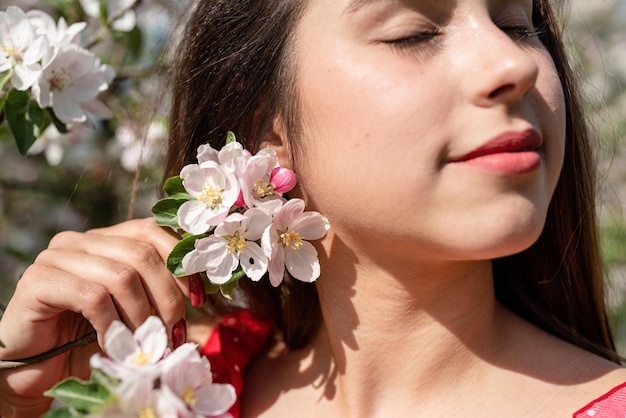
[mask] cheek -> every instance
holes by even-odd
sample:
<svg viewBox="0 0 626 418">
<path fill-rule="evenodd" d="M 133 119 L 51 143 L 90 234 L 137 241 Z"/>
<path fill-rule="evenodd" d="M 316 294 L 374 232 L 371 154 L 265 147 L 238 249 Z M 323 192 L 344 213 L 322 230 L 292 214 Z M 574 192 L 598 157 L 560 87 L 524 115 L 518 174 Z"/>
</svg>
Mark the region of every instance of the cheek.
<svg viewBox="0 0 626 418">
<path fill-rule="evenodd" d="M 537 89 L 540 93 L 541 107 L 546 110 L 542 112 L 537 112 L 540 118 L 539 122 L 546 134 L 546 147 L 547 157 L 551 165 L 551 175 L 555 186 L 563 163 L 565 145 L 566 131 L 566 107 L 564 94 L 562 86 L 552 60 L 548 57 L 544 57 L 545 62 L 541 68 L 546 68 L 542 76 L 541 73 L 537 83 Z"/>
</svg>

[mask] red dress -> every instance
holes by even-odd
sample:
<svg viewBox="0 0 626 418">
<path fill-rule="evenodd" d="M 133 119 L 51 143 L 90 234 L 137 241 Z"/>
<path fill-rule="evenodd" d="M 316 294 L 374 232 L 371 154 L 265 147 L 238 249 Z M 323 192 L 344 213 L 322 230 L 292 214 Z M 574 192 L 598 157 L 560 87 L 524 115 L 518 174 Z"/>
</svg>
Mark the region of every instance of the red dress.
<svg viewBox="0 0 626 418">
<path fill-rule="evenodd" d="M 243 388 L 243 371 L 253 357 L 261 351 L 268 341 L 272 333 L 272 323 L 256 319 L 247 311 L 241 311 L 234 314 L 226 316 L 221 323 L 211 334 L 201 351 L 210 361 L 213 374 L 213 381 L 217 383 L 229 383 L 233 385 L 239 398 Z M 597 399 L 591 402 L 573 414 L 573 418 L 626 418 L 626 382 Z M 240 408 L 238 400 L 229 412 L 235 418 L 239 418 Z"/>
<path fill-rule="evenodd" d="M 588 418 L 592 417 L 599 418 L 626 418 L 626 382 L 616 387 L 604 395 L 582 408 L 573 415 L 573 418 Z"/>
</svg>

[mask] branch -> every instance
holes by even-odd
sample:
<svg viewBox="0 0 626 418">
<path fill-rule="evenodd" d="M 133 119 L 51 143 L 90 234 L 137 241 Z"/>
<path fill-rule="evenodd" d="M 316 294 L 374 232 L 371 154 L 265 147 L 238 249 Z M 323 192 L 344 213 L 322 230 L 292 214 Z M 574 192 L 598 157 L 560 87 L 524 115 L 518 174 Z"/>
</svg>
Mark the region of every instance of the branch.
<svg viewBox="0 0 626 418">
<path fill-rule="evenodd" d="M 25 366 L 36 364 L 52 358 L 77 348 L 86 346 L 96 341 L 97 337 L 97 333 L 93 331 L 74 341 L 68 343 L 39 355 L 24 359 L 12 360 L 0 360 L 0 370 L 5 370 L 14 369 Z"/>
</svg>

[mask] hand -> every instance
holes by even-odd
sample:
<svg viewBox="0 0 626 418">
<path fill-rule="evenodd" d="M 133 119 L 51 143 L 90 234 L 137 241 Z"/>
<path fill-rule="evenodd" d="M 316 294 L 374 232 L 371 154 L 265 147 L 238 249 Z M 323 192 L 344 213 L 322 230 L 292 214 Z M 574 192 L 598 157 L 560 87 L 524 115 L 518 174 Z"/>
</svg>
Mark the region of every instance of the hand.
<svg viewBox="0 0 626 418">
<path fill-rule="evenodd" d="M 88 358 L 104 345 L 104 333 L 113 320 L 121 320 L 134 330 L 152 313 L 161 317 L 170 332 L 173 326 L 183 318 L 185 309 L 184 297 L 189 294 L 187 279 L 173 278 L 165 264 L 168 254 L 178 241 L 177 237 L 157 225 L 152 218 L 130 221 L 110 227 L 91 230 L 85 233 L 64 232 L 54 236 L 49 245 L 26 271 L 18 283 L 15 293 L 0 322 L 0 339 L 7 347 L 0 350 L 0 360 L 25 358 L 37 355 L 77 339 L 95 329 L 98 335 L 98 343 L 72 351 L 38 364 L 9 371 L 0 371 L 0 417 L 37 417 L 46 412 L 51 400 L 42 393 L 67 376 L 89 377 Z"/>
</svg>

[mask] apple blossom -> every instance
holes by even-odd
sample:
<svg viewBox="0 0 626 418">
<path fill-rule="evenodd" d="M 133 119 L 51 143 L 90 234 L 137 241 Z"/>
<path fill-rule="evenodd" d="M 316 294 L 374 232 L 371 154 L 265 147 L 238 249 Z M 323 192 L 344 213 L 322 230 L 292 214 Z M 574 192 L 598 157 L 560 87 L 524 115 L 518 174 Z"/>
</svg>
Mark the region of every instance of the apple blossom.
<svg viewBox="0 0 626 418">
<path fill-rule="evenodd" d="M 129 32 L 136 26 L 136 15 L 132 8 L 137 1 L 138 0 L 106 0 L 105 6 L 107 11 L 108 19 L 114 19 L 111 23 L 111 27 L 116 30 L 124 32 Z M 81 6 L 87 15 L 93 18 L 98 19 L 100 16 L 100 7 L 101 0 L 80 0 Z"/>
<path fill-rule="evenodd" d="M 90 358 L 90 365 L 94 368 L 99 369 L 111 376 L 122 380 L 126 377 L 140 370 L 151 376 L 158 374 L 157 364 L 167 353 L 168 339 L 165 327 L 159 318 L 155 316 L 151 316 L 135 330 L 134 335 L 121 321 L 114 321 L 106 331 L 104 348 L 109 358 L 96 354 Z"/>
<path fill-rule="evenodd" d="M 235 175 L 213 161 L 205 161 L 201 165 L 191 164 L 182 168 L 180 175 L 184 188 L 195 199 L 184 202 L 177 211 L 180 227 L 184 230 L 195 235 L 204 233 L 212 226 L 216 226 L 224 220 L 228 215 L 239 194 L 239 186 Z"/>
<path fill-rule="evenodd" d="M 189 343 L 183 345 L 162 361 L 161 384 L 161 395 L 157 402 L 157 409 L 161 416 L 191 417 L 196 418 L 222 416 L 229 410 L 236 400 L 236 394 L 233 386 L 229 384 L 217 384 L 212 382 L 212 376 L 209 363 L 206 357 L 201 357 L 195 344 Z"/>
<path fill-rule="evenodd" d="M 6 11 L 0 11 L 0 73 L 12 69 L 11 80 L 13 87 L 19 90 L 26 90 L 36 82 L 42 70 L 40 62 L 47 48 L 46 38 L 36 34 L 35 28 L 28 19 L 27 15 L 19 8 L 14 6 L 9 6 Z"/>
<path fill-rule="evenodd" d="M 263 247 L 269 250 L 269 264 L 268 268 L 271 284 L 277 287 L 283 280 L 285 267 L 294 278 L 306 282 L 313 282 L 319 277 L 320 269 L 317 251 L 307 240 L 316 240 L 322 238 L 330 227 L 327 218 L 316 212 L 304 212 L 305 204 L 301 199 L 293 199 L 286 202 L 274 216 L 272 224 L 265 232 L 263 236 Z"/>
<path fill-rule="evenodd" d="M 204 271 L 212 283 L 223 284 L 229 281 L 233 272 L 240 265 L 247 276 L 254 281 L 258 281 L 267 272 L 268 260 L 265 251 L 255 242 L 261 238 L 264 231 L 271 223 L 271 216 L 260 208 L 248 209 L 244 214 L 235 213 L 228 216 L 223 223 L 216 228 L 211 236 L 196 240 L 195 249 L 185 255 L 182 262 L 184 271 L 190 274 Z"/>
<path fill-rule="evenodd" d="M 105 65 L 101 65 L 98 56 L 74 44 L 66 44 L 55 48 L 50 48 L 43 60 L 43 71 L 37 82 L 32 87 L 32 92 L 39 106 L 43 108 L 51 106 L 56 116 L 64 123 L 81 123 L 87 120 L 87 113 L 92 113 L 101 118 L 111 117 L 110 111 L 96 99 L 98 94 L 107 89 L 114 76 L 112 69 Z"/>
<path fill-rule="evenodd" d="M 277 167 L 279 169 L 278 160 L 274 151 L 270 149 L 263 149 L 247 160 L 243 166 L 238 166 L 238 176 L 242 192 L 243 199 L 247 207 L 263 206 L 271 212 L 273 212 L 281 206 L 284 200 L 280 191 L 275 189 L 274 185 L 271 181 L 271 175 Z M 285 178 L 285 174 L 280 174 L 274 181 Z"/>
<path fill-rule="evenodd" d="M 38 36 L 43 36 L 47 38 L 49 46 L 54 48 L 69 44 L 80 45 L 80 34 L 88 25 L 84 22 L 78 22 L 68 26 L 64 18 L 61 16 L 56 24 L 52 17 L 45 12 L 40 10 L 29 10 L 25 13 Z"/>
</svg>

